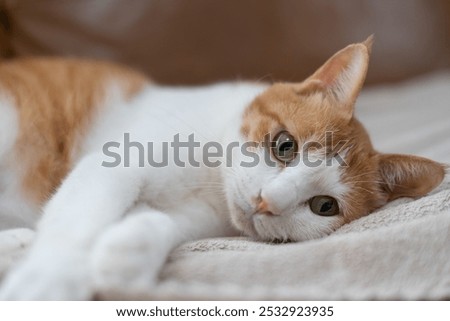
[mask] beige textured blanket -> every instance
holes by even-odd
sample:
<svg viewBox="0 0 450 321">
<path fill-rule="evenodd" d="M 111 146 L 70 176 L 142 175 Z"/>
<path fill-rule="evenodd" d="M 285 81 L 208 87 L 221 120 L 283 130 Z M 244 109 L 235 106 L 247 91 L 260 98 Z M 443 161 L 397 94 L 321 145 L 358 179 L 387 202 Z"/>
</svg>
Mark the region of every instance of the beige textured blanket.
<svg viewBox="0 0 450 321">
<path fill-rule="evenodd" d="M 148 298 L 167 299 L 278 299 L 282 300 L 301 299 L 311 300 L 374 299 L 450 299 L 450 184 L 446 183 L 437 193 L 413 202 L 397 202 L 371 215 L 343 227 L 327 238 L 303 243 L 278 245 L 256 243 L 246 239 L 210 239 L 187 244 L 177 249 L 172 255 L 161 276 L 162 281 L 158 289 Z"/>
<path fill-rule="evenodd" d="M 103 293 L 102 298 L 107 299 L 270 299 L 290 300 L 395 299 L 450 299 L 450 181 L 448 175 L 443 184 L 428 196 L 416 200 L 401 199 L 391 203 L 374 213 L 342 227 L 327 238 L 294 244 L 267 244 L 254 242 L 246 238 L 210 239 L 185 244 L 174 251 L 161 273 L 159 285 L 145 293 L 124 294 L 124 289 Z M 410 153 L 428 157 L 450 164 L 450 72 L 425 77 L 403 84 L 367 90 L 362 94 L 357 105 L 358 116 L 368 128 L 376 147 L 382 152 Z M 3 255 L 1 249 L 22 244 L 24 248 L 31 238 L 29 234 L 20 235 L 24 241 L 17 243 L 19 235 L 13 233 L 0 242 L 0 272 L 21 256 L 22 251 L 19 246 L 14 255 Z"/>
</svg>

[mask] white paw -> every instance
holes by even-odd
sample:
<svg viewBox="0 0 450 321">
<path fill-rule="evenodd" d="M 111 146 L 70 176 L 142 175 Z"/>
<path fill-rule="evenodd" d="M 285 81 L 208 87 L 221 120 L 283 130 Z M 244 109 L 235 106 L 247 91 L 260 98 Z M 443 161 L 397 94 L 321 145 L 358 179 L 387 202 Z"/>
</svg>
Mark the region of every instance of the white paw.
<svg viewBox="0 0 450 321">
<path fill-rule="evenodd" d="M 9 274 L 4 281 L 0 289 L 0 300 L 85 300 L 91 298 L 91 289 L 90 289 L 87 275 L 83 270 L 78 263 L 72 262 L 65 264 L 50 262 L 31 260 L 26 260 Z"/>
<path fill-rule="evenodd" d="M 151 231 L 146 224 L 141 224 L 145 217 L 139 219 L 126 220 L 117 225 L 112 227 L 100 237 L 92 252 L 93 281 L 95 290 L 101 296 L 106 293 L 119 293 L 132 295 L 149 293 L 155 284 L 157 277 L 159 271 L 166 258 L 165 253 L 162 253 L 161 248 Z"/>
</svg>

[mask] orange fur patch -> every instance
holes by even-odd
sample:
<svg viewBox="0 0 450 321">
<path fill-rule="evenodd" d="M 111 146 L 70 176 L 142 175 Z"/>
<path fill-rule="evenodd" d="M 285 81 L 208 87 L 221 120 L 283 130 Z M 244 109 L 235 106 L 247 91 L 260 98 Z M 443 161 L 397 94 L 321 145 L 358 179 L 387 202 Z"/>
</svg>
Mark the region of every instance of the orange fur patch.
<svg viewBox="0 0 450 321">
<path fill-rule="evenodd" d="M 0 66 L 0 90 L 12 99 L 18 111 L 20 132 L 16 144 L 16 153 L 19 160 L 23 175 L 23 187 L 26 193 L 39 204 L 43 203 L 52 193 L 72 167 L 72 157 L 78 141 L 85 133 L 96 110 L 102 106 L 102 102 L 105 97 L 105 86 L 112 80 L 119 83 L 125 96 L 129 98 L 139 91 L 147 81 L 144 76 L 127 68 L 110 63 L 83 60 L 56 58 L 28 58 L 2 62 Z"/>
</svg>

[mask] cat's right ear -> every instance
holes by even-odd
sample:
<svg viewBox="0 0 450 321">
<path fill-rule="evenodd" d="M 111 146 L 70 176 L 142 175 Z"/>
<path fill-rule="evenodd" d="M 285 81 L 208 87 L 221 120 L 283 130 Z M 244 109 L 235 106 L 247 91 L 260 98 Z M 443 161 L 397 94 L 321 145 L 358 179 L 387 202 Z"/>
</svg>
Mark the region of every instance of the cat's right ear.
<svg viewBox="0 0 450 321">
<path fill-rule="evenodd" d="M 443 165 L 431 160 L 417 156 L 394 154 L 380 154 L 378 161 L 378 169 L 381 179 L 382 189 L 387 195 L 388 200 L 392 200 L 401 197 L 410 197 L 414 198 L 424 196 L 440 184 L 443 180 L 445 175 L 446 167 Z"/>
<path fill-rule="evenodd" d="M 319 91 L 325 94 L 332 104 L 337 106 L 342 114 L 347 118 L 351 118 L 353 114 L 353 108 L 357 97 L 363 85 L 366 75 L 368 67 L 370 54 L 373 41 L 373 36 L 371 36 L 363 42 L 350 45 L 335 54 L 312 75 L 300 84 L 299 91 L 304 92 L 308 92 Z"/>
</svg>

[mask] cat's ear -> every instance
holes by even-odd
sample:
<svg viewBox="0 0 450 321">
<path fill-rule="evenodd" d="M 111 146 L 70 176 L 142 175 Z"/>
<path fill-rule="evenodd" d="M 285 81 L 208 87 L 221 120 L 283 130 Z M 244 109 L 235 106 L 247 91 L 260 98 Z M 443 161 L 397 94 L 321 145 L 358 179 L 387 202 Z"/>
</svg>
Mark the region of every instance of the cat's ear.
<svg viewBox="0 0 450 321">
<path fill-rule="evenodd" d="M 388 194 L 388 200 L 392 200 L 401 197 L 412 197 L 414 198 L 424 196 L 440 184 L 445 176 L 445 166 L 428 159 L 416 156 L 393 154 L 379 154 L 379 172 L 381 179 L 382 189 Z"/>
<path fill-rule="evenodd" d="M 338 105 L 345 117 L 351 118 L 355 101 L 363 85 L 366 76 L 373 39 L 373 34 L 363 42 L 350 45 L 336 53 L 311 76 L 301 84 L 301 91 L 321 91 L 329 98 L 334 105 Z"/>
</svg>

